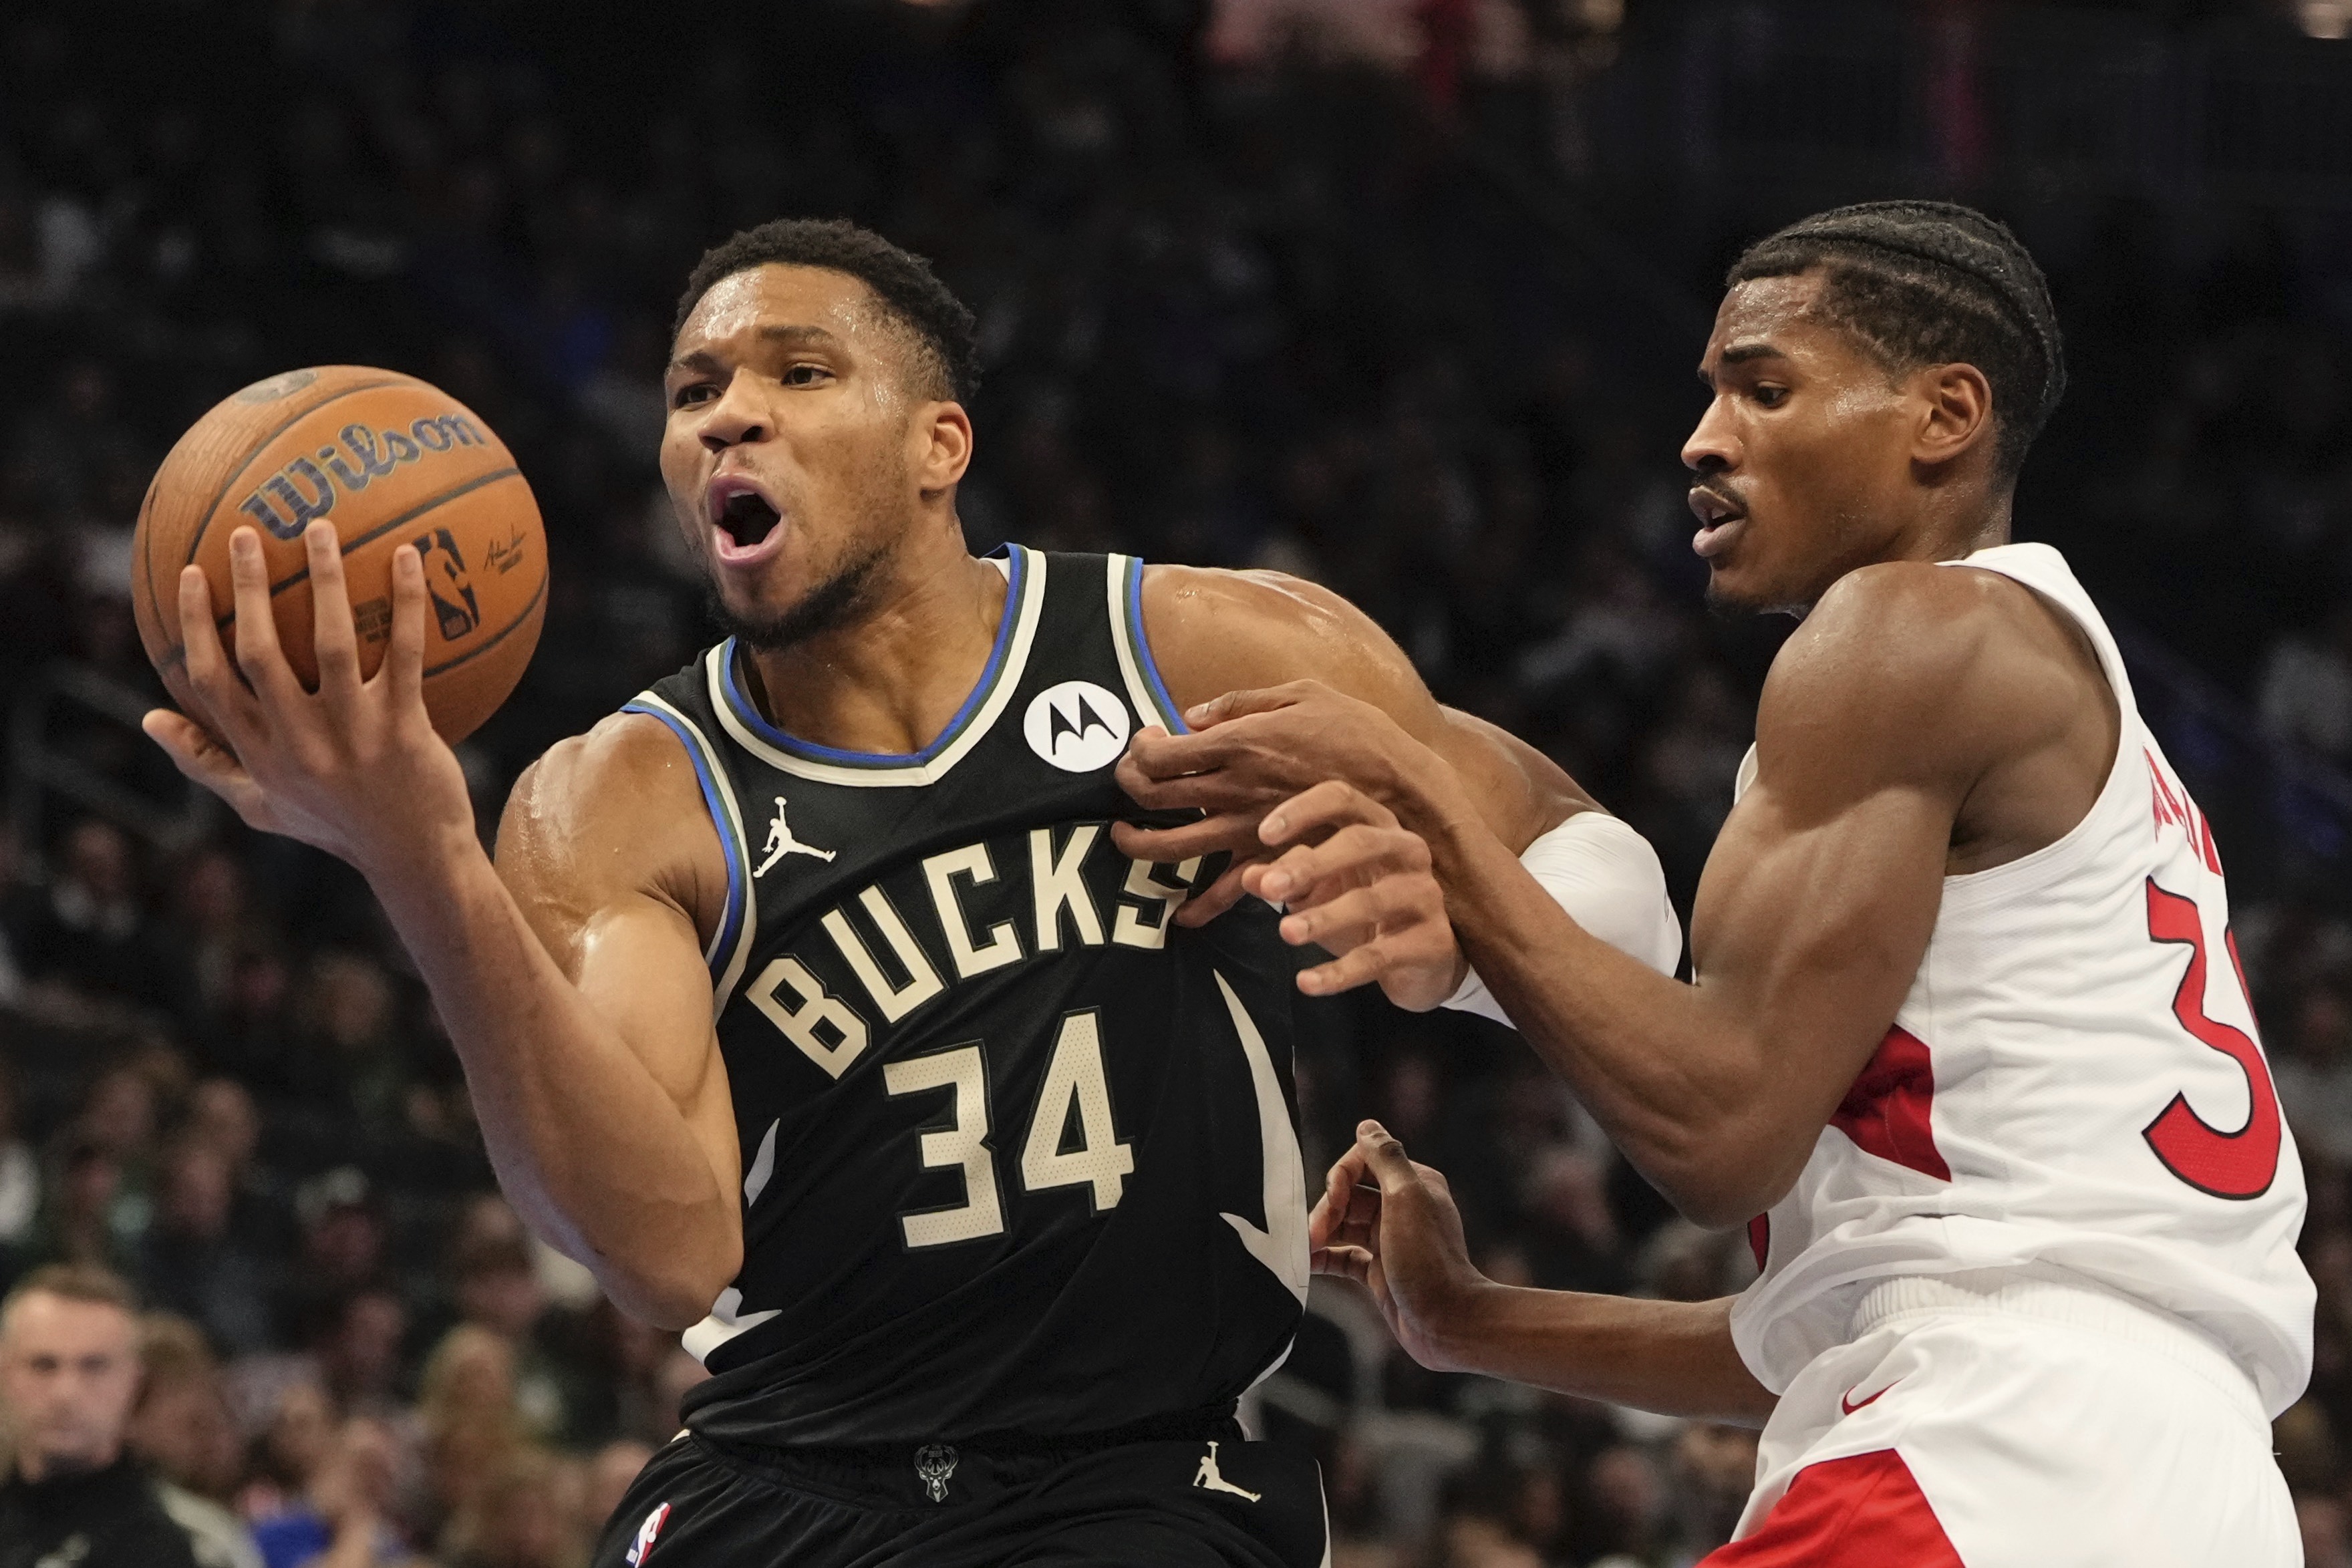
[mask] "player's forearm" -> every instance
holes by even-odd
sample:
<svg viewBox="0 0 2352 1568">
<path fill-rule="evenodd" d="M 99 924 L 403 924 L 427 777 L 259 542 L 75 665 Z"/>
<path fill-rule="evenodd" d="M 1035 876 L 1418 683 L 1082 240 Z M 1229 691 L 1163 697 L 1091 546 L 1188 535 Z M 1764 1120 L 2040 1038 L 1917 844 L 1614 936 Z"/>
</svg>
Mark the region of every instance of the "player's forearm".
<svg viewBox="0 0 2352 1568">
<path fill-rule="evenodd" d="M 1438 1329 L 1436 1348 L 1451 1368 L 1529 1384 L 1569 1395 L 1668 1415 L 1760 1427 L 1775 1406 L 1775 1396 L 1752 1375 L 1737 1353 L 1729 1330 L 1730 1298 L 1698 1303 L 1664 1301 L 1489 1284 L 1466 1297 Z"/>
<path fill-rule="evenodd" d="M 468 839 L 370 877 L 381 902 L 417 964 L 464 1067 L 473 1106 L 501 1187 L 540 1233 L 592 1269 L 617 1305 L 646 1321 L 679 1329 L 699 1320 L 740 1266 L 739 1212 L 672 1097 L 551 958 L 478 846 Z"/>
<path fill-rule="evenodd" d="M 1473 967 L 1523 1037 L 1570 1084 L 1626 1156 L 1690 1218 L 1711 1227 L 1739 1223 L 1769 1205 L 1811 1135 L 1792 1136 L 1754 1040 L 1711 1009 L 1696 989 L 1658 973 L 1582 929 L 1490 831 L 1445 800 L 1443 785 L 1422 784 L 1416 809 L 1457 936 Z"/>
</svg>

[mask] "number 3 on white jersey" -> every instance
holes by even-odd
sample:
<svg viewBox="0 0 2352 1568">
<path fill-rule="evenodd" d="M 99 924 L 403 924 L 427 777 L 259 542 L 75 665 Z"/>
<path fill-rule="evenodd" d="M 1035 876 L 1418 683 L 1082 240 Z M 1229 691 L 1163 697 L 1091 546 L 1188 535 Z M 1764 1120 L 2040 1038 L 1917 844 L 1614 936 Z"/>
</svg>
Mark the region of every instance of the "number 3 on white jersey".
<svg viewBox="0 0 2352 1568">
<path fill-rule="evenodd" d="M 1094 1213 L 1115 1207 L 1122 1196 L 1124 1177 L 1135 1168 L 1131 1145 L 1117 1139 L 1097 1011 L 1090 1009 L 1064 1017 L 1023 1148 L 1021 1169 L 1024 1189 L 1033 1192 L 1067 1186 L 1087 1186 Z M 981 1046 L 976 1043 L 885 1064 L 885 1087 L 891 1097 L 951 1087 L 951 1126 L 922 1134 L 919 1150 L 925 1168 L 961 1167 L 966 1200 L 959 1206 L 901 1215 L 902 1233 L 908 1249 L 944 1245 L 1001 1233 L 1005 1229 L 989 1133 L 986 1069 Z M 1079 1146 L 1066 1151 L 1061 1146 L 1074 1104 L 1081 1139 Z"/>
</svg>

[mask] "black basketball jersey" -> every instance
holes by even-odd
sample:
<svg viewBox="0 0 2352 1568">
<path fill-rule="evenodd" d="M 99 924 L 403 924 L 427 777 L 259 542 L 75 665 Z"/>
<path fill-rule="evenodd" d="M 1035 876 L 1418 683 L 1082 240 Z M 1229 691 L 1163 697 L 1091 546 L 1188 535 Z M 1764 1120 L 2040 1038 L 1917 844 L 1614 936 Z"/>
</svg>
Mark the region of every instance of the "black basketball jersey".
<svg viewBox="0 0 2352 1568">
<path fill-rule="evenodd" d="M 1141 634 L 1139 561 L 1008 548 L 1002 626 L 978 686 L 936 741 L 911 756 L 842 752 L 787 737 L 747 698 L 730 641 L 627 705 L 670 726 L 692 757 L 730 864 L 728 915 L 707 953 L 744 1163 L 742 1271 L 685 1343 L 715 1374 L 688 1397 L 688 1425 L 704 1436 L 769 1444 L 897 1444 L 1004 1433 L 1069 1436 L 1228 1402 L 1287 1353 L 1307 1283 L 1303 1172 L 1288 1101 L 1297 961 L 1255 899 L 1197 931 L 1171 920 L 1203 868 L 1135 862 L 1116 850 L 1108 824 L 1141 817 L 1111 772 L 1139 724 L 1181 727 Z"/>
</svg>

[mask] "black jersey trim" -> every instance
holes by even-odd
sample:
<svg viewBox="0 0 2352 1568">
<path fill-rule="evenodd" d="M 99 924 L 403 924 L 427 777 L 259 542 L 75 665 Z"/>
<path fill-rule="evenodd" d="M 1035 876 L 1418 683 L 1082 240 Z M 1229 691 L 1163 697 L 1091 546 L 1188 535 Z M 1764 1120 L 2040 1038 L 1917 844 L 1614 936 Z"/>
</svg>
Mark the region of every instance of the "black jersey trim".
<svg viewBox="0 0 2352 1568">
<path fill-rule="evenodd" d="M 761 761 L 782 771 L 820 782 L 857 786 L 928 785 L 944 776 L 989 730 L 1002 716 L 1023 675 L 1043 614 L 1047 562 L 1039 551 L 1008 544 L 1006 603 L 990 658 L 971 693 L 941 734 L 919 752 L 898 754 L 860 752 L 826 747 L 793 737 L 771 725 L 744 694 L 736 672 L 736 644 L 731 638 L 705 655 L 705 676 L 715 715 L 729 735 Z"/>
<path fill-rule="evenodd" d="M 693 765 L 707 810 L 719 836 L 729 874 L 726 914 L 704 956 L 722 1000 L 732 986 L 731 971 L 738 966 L 727 956 L 738 954 L 750 920 L 751 886 L 744 873 L 747 857 L 730 789 L 719 773 L 713 749 L 690 719 L 648 691 L 624 706 L 621 711 L 644 715 L 660 721 L 677 736 Z"/>
</svg>

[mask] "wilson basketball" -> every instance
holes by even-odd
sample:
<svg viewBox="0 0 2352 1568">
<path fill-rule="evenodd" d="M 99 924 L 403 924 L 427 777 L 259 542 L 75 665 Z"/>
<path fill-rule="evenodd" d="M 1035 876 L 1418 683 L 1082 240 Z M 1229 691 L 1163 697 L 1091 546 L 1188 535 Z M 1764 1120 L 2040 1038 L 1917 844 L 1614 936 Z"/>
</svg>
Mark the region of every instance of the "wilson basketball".
<svg viewBox="0 0 2352 1568">
<path fill-rule="evenodd" d="M 404 542 L 421 551 L 429 597 L 422 691 L 436 731 L 453 742 L 477 729 L 512 691 L 536 646 L 549 588 L 544 535 L 535 499 L 506 447 L 470 410 L 430 384 L 395 371 L 327 365 L 285 372 L 240 390 L 212 409 L 177 441 L 150 485 L 137 524 L 132 558 L 134 613 L 146 651 L 183 710 L 209 724 L 187 678 L 176 582 L 187 563 L 205 568 L 225 643 L 235 649 L 228 540 L 240 525 L 257 528 L 268 567 L 277 633 L 290 665 L 306 686 L 316 687 L 312 605 L 303 533 L 313 518 L 331 518 L 341 541 L 363 673 L 373 675 L 390 643 L 392 553 Z"/>
</svg>

